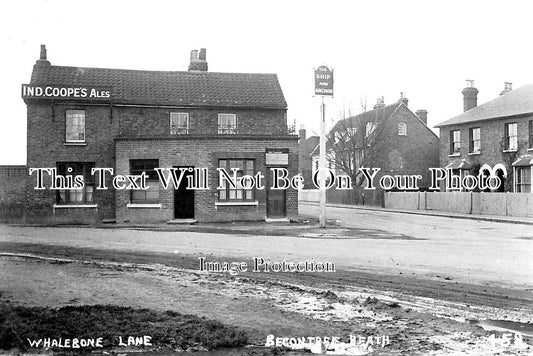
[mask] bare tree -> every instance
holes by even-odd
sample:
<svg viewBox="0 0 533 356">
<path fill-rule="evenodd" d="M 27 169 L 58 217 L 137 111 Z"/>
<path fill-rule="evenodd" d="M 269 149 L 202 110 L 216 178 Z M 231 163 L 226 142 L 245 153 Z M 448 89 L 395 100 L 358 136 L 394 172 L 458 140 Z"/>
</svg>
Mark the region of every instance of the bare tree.
<svg viewBox="0 0 533 356">
<path fill-rule="evenodd" d="M 376 144 L 377 142 L 376 138 L 379 133 L 376 111 L 366 111 L 366 100 L 361 100 L 361 106 L 364 111 L 358 115 L 352 116 L 350 111 L 343 111 L 339 113 L 341 118 L 334 126 L 327 136 L 326 147 L 327 145 L 327 160 L 333 163 L 336 170 L 350 176 L 353 186 L 356 187 L 359 178 L 361 174 L 358 168 L 365 167 L 371 167 L 373 161 L 377 154 Z"/>
</svg>

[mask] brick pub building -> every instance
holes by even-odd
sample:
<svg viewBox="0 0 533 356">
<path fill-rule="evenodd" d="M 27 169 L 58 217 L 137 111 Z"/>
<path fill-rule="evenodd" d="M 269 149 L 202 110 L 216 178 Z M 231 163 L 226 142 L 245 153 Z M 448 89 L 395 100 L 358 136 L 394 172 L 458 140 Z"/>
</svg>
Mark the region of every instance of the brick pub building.
<svg viewBox="0 0 533 356">
<path fill-rule="evenodd" d="M 271 167 L 287 168 L 290 176 L 298 173 L 298 137 L 288 133 L 286 119 L 287 106 L 276 74 L 208 73 L 205 49 L 191 52 L 189 71 L 172 72 L 54 66 L 47 60 L 46 49 L 42 45 L 40 58 L 34 66 L 30 83 L 22 86 L 22 96 L 27 106 L 27 168 L 48 167 L 57 169 L 57 173 L 65 176 L 84 175 L 85 188 L 77 190 L 35 190 L 36 173 L 27 179 L 26 200 L 27 220 L 45 220 L 75 222 L 85 221 L 164 222 L 175 220 L 204 221 L 262 220 L 295 217 L 298 211 L 296 190 L 270 190 Z M 162 187 L 154 168 L 206 168 L 208 173 L 209 189 L 190 190 L 182 183 L 178 189 Z M 114 168 L 114 175 L 137 175 L 146 171 L 148 190 L 113 189 L 111 174 L 106 175 L 107 189 L 98 189 L 98 174 L 91 175 L 91 168 Z M 237 169 L 237 176 L 263 172 L 266 189 L 245 190 L 225 184 L 224 189 L 218 189 L 218 168 Z M 50 188 L 51 180 L 45 173 L 45 186 Z"/>
</svg>

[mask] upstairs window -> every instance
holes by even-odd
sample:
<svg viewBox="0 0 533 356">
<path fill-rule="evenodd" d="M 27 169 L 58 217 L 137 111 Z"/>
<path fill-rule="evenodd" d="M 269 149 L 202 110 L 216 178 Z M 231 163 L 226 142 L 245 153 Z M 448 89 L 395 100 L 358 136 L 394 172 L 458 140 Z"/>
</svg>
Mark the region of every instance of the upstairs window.
<svg viewBox="0 0 533 356">
<path fill-rule="evenodd" d="M 146 174 L 146 184 L 149 188 L 146 190 L 131 190 L 131 203 L 136 204 L 155 204 L 159 203 L 159 179 L 155 168 L 159 168 L 159 161 L 156 159 L 134 159 L 130 161 L 130 174 L 135 175 L 141 175 L 144 171 Z M 140 183 L 140 180 L 136 181 Z"/>
<path fill-rule="evenodd" d="M 507 123 L 509 124 L 505 124 L 505 150 L 514 151 L 518 150 L 518 144 L 517 127 L 517 123 Z"/>
<path fill-rule="evenodd" d="M 480 128 L 471 128 L 469 131 L 469 152 L 472 153 L 479 153 L 481 149 L 480 130 Z"/>
<path fill-rule="evenodd" d="M 57 195 L 57 204 L 93 204 L 94 177 L 91 173 L 91 169 L 94 168 L 94 163 L 76 162 L 57 162 L 57 169 L 58 175 L 65 177 L 63 183 L 65 186 L 67 179 L 72 179 L 73 183 L 76 176 L 83 176 L 84 187 L 80 189 L 74 189 L 58 190 Z"/>
<path fill-rule="evenodd" d="M 237 119 L 235 114 L 218 114 L 218 134 L 237 134 Z"/>
<path fill-rule="evenodd" d="M 529 120 L 529 148 L 533 148 L 533 120 Z"/>
<path fill-rule="evenodd" d="M 188 134 L 189 132 L 189 114 L 187 113 L 170 113 L 170 134 L 173 135 Z"/>
<path fill-rule="evenodd" d="M 450 131 L 450 155 L 459 154 L 460 154 L 460 130 L 454 130 Z"/>
<path fill-rule="evenodd" d="M 85 142 L 85 110 L 66 110 L 66 142 Z"/>
<path fill-rule="evenodd" d="M 398 135 L 401 136 L 407 136 L 407 127 L 406 123 L 400 122 L 398 125 Z"/>
</svg>

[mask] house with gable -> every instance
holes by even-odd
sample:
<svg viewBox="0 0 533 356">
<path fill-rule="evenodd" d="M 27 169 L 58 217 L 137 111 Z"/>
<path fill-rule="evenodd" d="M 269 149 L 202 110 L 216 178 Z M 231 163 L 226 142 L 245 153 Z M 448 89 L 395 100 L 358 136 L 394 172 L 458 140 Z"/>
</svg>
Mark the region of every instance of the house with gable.
<svg viewBox="0 0 533 356">
<path fill-rule="evenodd" d="M 383 205 L 383 191 L 379 186 L 374 190 L 364 190 L 365 181 L 359 170 L 360 167 L 381 168 L 374 180 L 379 181 L 380 177 L 386 174 L 393 176 L 398 175 L 421 175 L 422 179 L 418 181 L 418 190 L 426 190 L 430 185 L 430 167 L 438 167 L 439 159 L 439 140 L 437 136 L 427 125 L 427 110 L 419 110 L 414 113 L 408 106 L 408 99 L 402 95 L 401 99 L 392 104 L 385 105 L 383 97 L 379 99 L 372 110 L 338 121 L 329 132 L 326 147 L 328 161 L 327 166 L 338 174 L 352 175 L 352 184 L 357 189 L 347 190 L 328 189 L 328 201 L 335 202 L 377 205 Z M 319 150 L 317 146 L 312 154 L 313 160 L 313 174 L 318 168 Z M 402 190 L 395 188 L 391 190 Z"/>
<path fill-rule="evenodd" d="M 467 175 L 478 175 L 481 166 L 486 165 L 494 168 L 494 173 L 499 178 L 501 183 L 498 188 L 492 191 L 530 193 L 533 182 L 533 84 L 529 84 L 513 90 L 512 83 L 506 82 L 502 91 L 499 96 L 481 105 L 477 106 L 477 99 L 478 89 L 474 87 L 474 82 L 468 79 L 466 88 L 462 91 L 464 112 L 455 117 L 436 125 L 440 130 L 440 167 L 451 169 L 454 174 L 463 177 Z"/>
</svg>

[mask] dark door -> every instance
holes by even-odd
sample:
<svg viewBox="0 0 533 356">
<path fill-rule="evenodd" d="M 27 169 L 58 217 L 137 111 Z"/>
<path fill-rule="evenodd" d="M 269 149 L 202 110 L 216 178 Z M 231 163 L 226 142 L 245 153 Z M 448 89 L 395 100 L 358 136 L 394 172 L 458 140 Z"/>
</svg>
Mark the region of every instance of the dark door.
<svg viewBox="0 0 533 356">
<path fill-rule="evenodd" d="M 268 169 L 267 200 L 267 218 L 282 218 L 286 217 L 286 190 L 274 190 L 269 188 L 273 186 L 272 179 L 272 172 L 270 168 Z"/>
<path fill-rule="evenodd" d="M 179 187 L 174 192 L 174 218 L 179 219 L 190 219 L 194 218 L 194 190 L 185 188 L 188 186 L 188 177 L 193 175 L 193 172 L 185 171 Z M 188 167 L 173 167 L 176 168 L 190 168 Z"/>
</svg>

